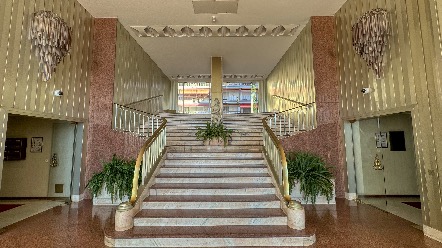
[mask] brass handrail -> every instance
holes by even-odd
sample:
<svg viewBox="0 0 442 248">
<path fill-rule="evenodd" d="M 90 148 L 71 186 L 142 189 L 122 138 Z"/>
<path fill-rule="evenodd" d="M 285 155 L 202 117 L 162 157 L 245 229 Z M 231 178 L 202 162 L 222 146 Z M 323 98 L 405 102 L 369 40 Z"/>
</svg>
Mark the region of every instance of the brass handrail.
<svg viewBox="0 0 442 248">
<path fill-rule="evenodd" d="M 152 145 L 155 140 L 161 133 L 166 126 L 167 122 L 166 118 L 161 118 L 162 122 L 158 129 L 157 129 L 154 133 L 144 144 L 140 150 L 138 154 L 135 166 L 134 173 L 132 192 L 130 200 L 130 202 L 133 206 L 136 201 L 138 196 L 138 185 L 139 175 L 141 164 L 145 151 Z"/>
<path fill-rule="evenodd" d="M 282 114 L 288 112 L 289 112 L 296 109 L 306 107 L 314 104 L 317 102 L 311 102 L 313 103 L 306 104 L 292 108 L 276 113 L 278 114 Z"/>
<path fill-rule="evenodd" d="M 137 104 L 145 101 L 149 101 L 157 98 L 163 97 L 163 95 L 156 95 L 158 96 L 151 97 L 144 99 L 133 102 L 123 105 L 124 106 L 128 107 L 128 106 Z"/>
<path fill-rule="evenodd" d="M 282 194 L 288 205 L 291 201 L 291 197 L 289 191 L 289 185 L 288 172 L 286 156 L 283 148 L 281 144 L 276 136 L 268 125 L 266 121 L 267 117 L 262 119 L 263 126 L 266 131 L 269 135 L 273 143 L 277 148 L 280 155 L 281 162 L 283 175 L 282 176 L 283 190 Z"/>
</svg>

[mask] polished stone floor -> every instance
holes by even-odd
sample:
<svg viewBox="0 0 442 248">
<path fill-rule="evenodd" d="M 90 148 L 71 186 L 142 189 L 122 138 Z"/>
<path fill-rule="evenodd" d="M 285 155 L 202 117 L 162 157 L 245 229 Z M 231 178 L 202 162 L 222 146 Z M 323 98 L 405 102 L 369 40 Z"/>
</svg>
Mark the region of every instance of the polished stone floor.
<svg viewBox="0 0 442 248">
<path fill-rule="evenodd" d="M 332 205 L 306 206 L 307 225 L 316 229 L 317 242 L 313 247 L 421 247 L 442 248 L 442 244 L 425 237 L 415 224 L 391 214 L 368 205 L 364 205 L 339 199 L 336 206 Z M 90 200 L 75 204 L 56 207 L 4 228 L 0 232 L 0 247 L 104 247 L 103 229 L 108 219 L 112 217 L 113 207 L 93 207 Z"/>
</svg>

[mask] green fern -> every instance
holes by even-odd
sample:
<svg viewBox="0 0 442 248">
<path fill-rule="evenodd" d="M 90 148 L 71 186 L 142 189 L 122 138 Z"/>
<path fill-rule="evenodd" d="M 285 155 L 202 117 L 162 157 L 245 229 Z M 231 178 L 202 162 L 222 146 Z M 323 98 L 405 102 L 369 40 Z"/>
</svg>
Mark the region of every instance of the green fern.
<svg viewBox="0 0 442 248">
<path fill-rule="evenodd" d="M 101 172 L 94 174 L 85 187 L 90 190 L 94 197 L 100 195 L 104 183 L 106 185 L 105 189 L 111 196 L 112 201 L 118 197 L 121 201 L 125 196 L 130 197 L 132 192 L 132 184 L 134 172 L 135 164 L 135 160 L 126 160 L 113 155 L 112 160 L 104 164 Z M 140 169 L 139 184 L 141 183 L 141 171 Z"/>
<path fill-rule="evenodd" d="M 231 140 L 232 136 L 233 130 L 227 129 L 222 122 L 217 123 L 215 122 L 207 122 L 205 128 L 197 128 L 196 136 L 198 140 L 209 141 L 216 139 L 219 141 L 219 140 L 223 140 L 224 146 L 224 147 L 227 146 L 229 140 Z"/>
<path fill-rule="evenodd" d="M 288 153 L 287 157 L 287 161 L 289 181 L 292 184 L 299 182 L 300 186 L 300 190 L 303 194 L 305 200 L 310 200 L 314 204 L 318 195 L 321 194 L 325 196 L 328 202 L 332 199 L 334 194 L 333 189 L 333 183 L 332 181 L 333 175 L 330 171 L 330 167 L 327 166 L 323 159 L 315 155 L 307 153 Z M 290 190 L 291 192 L 292 187 L 291 185 Z"/>
</svg>

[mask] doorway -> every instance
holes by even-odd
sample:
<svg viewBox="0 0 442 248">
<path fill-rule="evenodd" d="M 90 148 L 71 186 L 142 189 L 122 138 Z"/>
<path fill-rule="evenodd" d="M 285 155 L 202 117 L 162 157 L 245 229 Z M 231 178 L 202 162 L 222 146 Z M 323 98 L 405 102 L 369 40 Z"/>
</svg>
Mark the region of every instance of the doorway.
<svg viewBox="0 0 442 248">
<path fill-rule="evenodd" d="M 346 142 L 347 148 L 347 165 L 348 171 L 349 191 L 353 191 L 362 203 L 368 204 L 408 220 L 418 225 L 422 225 L 422 215 L 419 191 L 419 185 L 413 137 L 412 118 L 410 113 L 406 112 L 377 118 L 366 119 L 351 123 L 347 123 L 345 127 Z"/>
<path fill-rule="evenodd" d="M 78 123 L 40 118 L 17 115 L 9 115 L 6 136 L 6 144 L 13 144 L 9 141 L 20 140 L 22 141 L 20 148 L 6 145 L 5 154 L 16 154 L 19 149 L 21 156 L 13 156 L 5 157 L 2 174 L 0 193 L 0 197 L 5 198 L 57 198 L 69 200 L 72 195 L 78 192 L 79 185 L 74 185 L 75 179 L 80 170 L 81 164 L 81 154 L 83 125 Z"/>
</svg>

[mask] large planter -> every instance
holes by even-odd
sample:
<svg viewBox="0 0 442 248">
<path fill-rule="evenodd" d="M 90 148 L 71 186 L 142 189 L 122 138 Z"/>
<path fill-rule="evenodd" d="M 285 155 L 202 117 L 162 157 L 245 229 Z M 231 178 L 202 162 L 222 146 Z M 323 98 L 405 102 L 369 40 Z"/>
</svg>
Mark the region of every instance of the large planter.
<svg viewBox="0 0 442 248">
<path fill-rule="evenodd" d="M 292 188 L 292 192 L 291 195 L 292 199 L 299 201 L 302 204 L 312 204 L 312 202 L 310 201 L 305 201 L 307 200 L 303 199 L 303 195 L 300 191 L 300 185 L 297 183 L 295 183 Z M 334 195 L 330 201 L 331 202 L 327 202 L 327 200 L 325 196 L 321 195 L 318 196 L 317 195 L 315 204 L 317 205 L 326 204 L 336 204 L 335 197 L 335 193 L 334 194 Z M 335 192 L 335 185 L 335 181 L 336 180 L 332 179 L 333 185 L 333 192 Z"/>
<path fill-rule="evenodd" d="M 101 194 L 95 197 L 93 197 L 93 205 L 113 205 L 115 206 L 120 204 L 120 203 L 128 201 L 130 199 L 127 197 L 123 197 L 123 200 L 120 200 L 117 195 L 112 202 L 112 200 L 111 195 L 105 190 L 105 186 L 103 186 L 101 192 Z"/>
<path fill-rule="evenodd" d="M 202 143 L 206 146 L 224 146 L 224 141 L 222 140 L 215 139 L 213 140 L 207 140 Z M 227 144 L 225 145 L 228 145 L 228 141 Z"/>
</svg>

